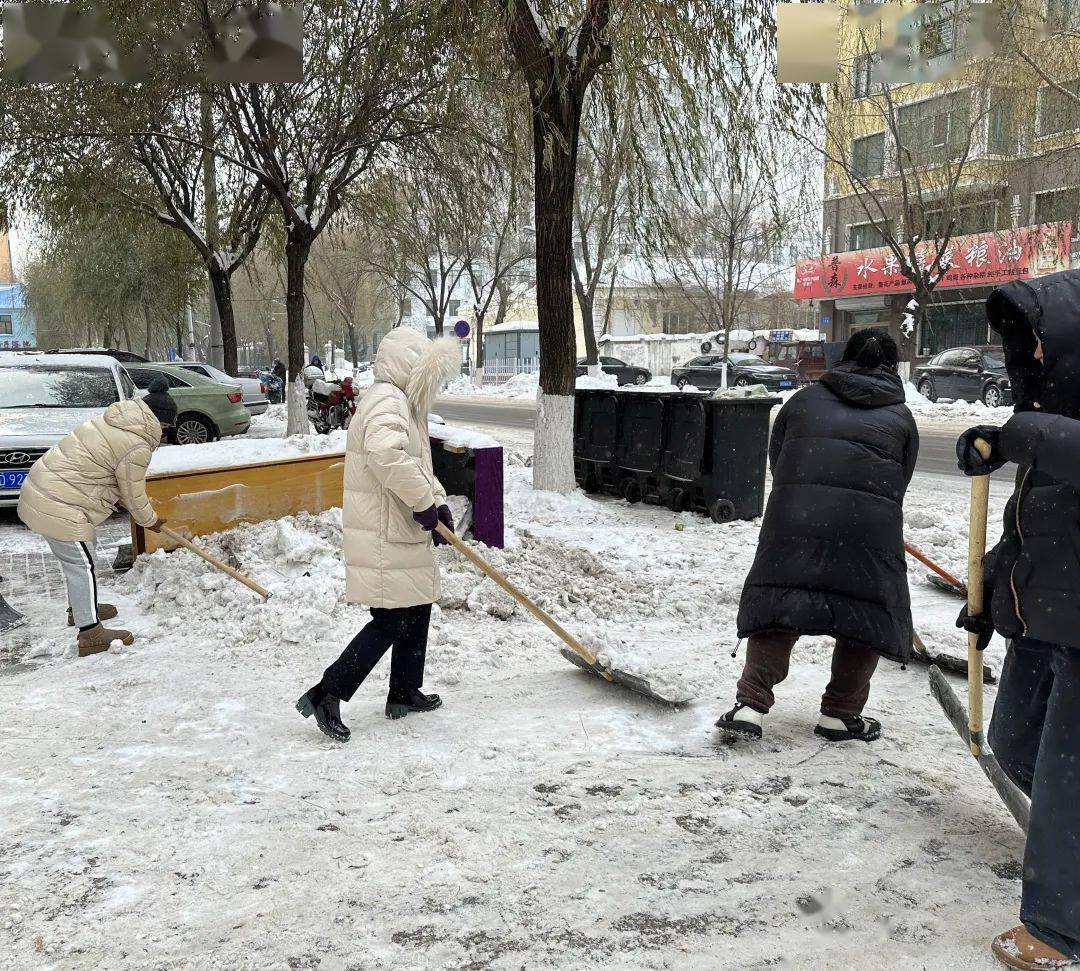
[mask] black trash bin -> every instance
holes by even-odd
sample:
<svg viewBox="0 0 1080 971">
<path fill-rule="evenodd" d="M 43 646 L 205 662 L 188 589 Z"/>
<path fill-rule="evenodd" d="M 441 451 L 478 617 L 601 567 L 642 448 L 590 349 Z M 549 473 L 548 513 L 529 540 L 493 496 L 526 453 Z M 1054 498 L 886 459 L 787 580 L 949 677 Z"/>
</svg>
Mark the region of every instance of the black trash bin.
<svg viewBox="0 0 1080 971">
<path fill-rule="evenodd" d="M 618 402 L 613 391 L 591 390 L 576 391 L 574 448 L 576 481 L 587 493 L 614 491 L 621 485 L 615 462 L 618 427 Z"/>
<path fill-rule="evenodd" d="M 632 502 L 642 501 L 660 503 L 677 512 L 692 510 L 707 514 L 717 522 L 756 518 L 763 513 L 770 412 L 781 400 L 774 397 L 717 399 L 708 393 L 693 392 L 585 391 L 576 392 L 575 433 L 575 468 L 578 482 L 586 491 L 616 494 Z"/>
</svg>

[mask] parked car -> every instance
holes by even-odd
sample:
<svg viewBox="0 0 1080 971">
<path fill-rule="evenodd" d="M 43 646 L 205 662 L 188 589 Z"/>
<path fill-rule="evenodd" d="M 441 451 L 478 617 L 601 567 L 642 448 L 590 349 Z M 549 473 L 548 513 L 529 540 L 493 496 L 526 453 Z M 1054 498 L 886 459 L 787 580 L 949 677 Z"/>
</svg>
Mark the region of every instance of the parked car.
<svg viewBox="0 0 1080 971">
<path fill-rule="evenodd" d="M 119 362 L 109 356 L 11 353 L 0 352 L 0 507 L 16 506 L 21 487 L 32 464 L 61 439 L 79 425 L 94 417 L 112 403 L 137 397 L 136 387 Z"/>
<path fill-rule="evenodd" d="M 242 393 L 243 404 L 252 416 L 260 415 L 266 412 L 269 406 L 266 386 L 259 378 L 243 377 L 233 377 L 215 367 L 204 363 L 177 361 L 172 365 L 200 375 L 220 384 L 238 385 Z"/>
<path fill-rule="evenodd" d="M 197 372 L 175 365 L 146 364 L 127 366 L 127 371 L 137 388 L 147 389 L 155 378 L 163 376 L 169 385 L 169 392 L 176 401 L 178 412 L 177 422 L 171 434 L 171 442 L 180 445 L 205 443 L 224 436 L 247 433 L 252 417 L 243 404 L 241 391 L 234 378 L 229 385 L 213 381 Z"/>
<path fill-rule="evenodd" d="M 756 355 L 745 353 L 733 353 L 728 358 L 728 386 L 743 387 L 760 384 L 773 391 L 796 389 L 798 383 L 798 373 L 791 368 L 770 364 Z M 724 356 L 718 355 L 703 355 L 692 359 L 683 365 L 673 368 L 670 381 L 681 389 L 689 385 L 705 390 L 719 389 L 722 385 Z"/>
<path fill-rule="evenodd" d="M 770 344 L 769 360 L 773 363 L 794 369 L 797 373 L 799 384 L 808 384 L 818 381 L 827 369 L 824 341 L 792 341 Z"/>
<path fill-rule="evenodd" d="M 126 351 L 113 348 L 76 348 L 44 351 L 48 354 L 68 354 L 108 356 L 122 363 L 146 363 L 146 358 L 130 351 Z"/>
<path fill-rule="evenodd" d="M 281 403 L 284 399 L 284 383 L 268 368 L 239 368 L 237 376 L 241 378 L 257 380 L 261 383 L 269 403 Z"/>
<path fill-rule="evenodd" d="M 981 401 L 990 407 L 1012 404 L 1013 396 L 1001 349 L 993 346 L 967 346 L 948 349 L 938 354 L 928 362 L 913 369 L 912 380 L 921 394 L 932 402 L 945 398 L 972 402 Z"/>
<path fill-rule="evenodd" d="M 607 356 L 600 356 L 598 359 L 602 372 L 616 375 L 619 386 L 632 385 L 646 385 L 652 378 L 652 374 L 649 369 L 628 364 L 622 360 Z M 576 373 L 578 377 L 584 376 L 587 372 L 586 358 L 578 358 Z"/>
</svg>

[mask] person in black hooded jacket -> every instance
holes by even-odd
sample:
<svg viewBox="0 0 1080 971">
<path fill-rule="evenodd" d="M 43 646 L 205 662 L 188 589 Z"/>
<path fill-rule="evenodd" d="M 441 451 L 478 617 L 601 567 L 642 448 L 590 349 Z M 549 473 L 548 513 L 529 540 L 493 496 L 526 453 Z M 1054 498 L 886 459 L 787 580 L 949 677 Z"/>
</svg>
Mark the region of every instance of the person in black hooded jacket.
<svg viewBox="0 0 1080 971">
<path fill-rule="evenodd" d="M 1013 967 L 1055 967 L 1080 957 L 1080 588 L 1080 271 L 1073 270 L 1001 286 L 991 294 L 986 308 L 991 328 L 1000 334 L 1015 401 L 1015 414 L 1004 427 L 982 426 L 966 431 L 956 446 L 961 469 L 970 475 L 988 474 L 1009 462 L 1018 465 L 1015 491 L 1005 510 L 1003 538 L 984 560 L 989 616 L 968 619 L 964 611 L 959 623 L 980 634 L 983 648 L 995 630 L 1010 641 L 987 740 L 1003 769 L 1031 799 L 1031 816 L 1025 851 L 1020 926 L 998 936 L 992 949 L 1001 962 Z M 973 446 L 979 437 L 991 444 L 990 458 L 984 460 Z"/>
<path fill-rule="evenodd" d="M 902 662 L 911 658 L 912 625 L 903 538 L 903 500 L 917 461 L 919 436 L 897 368 L 897 343 L 882 329 L 858 331 L 847 343 L 842 362 L 825 374 L 819 383 L 792 396 L 775 421 L 769 450 L 773 481 L 755 560 L 744 586 L 738 618 L 739 638 L 749 638 L 745 666 L 736 691 L 736 706 L 716 723 L 725 733 L 761 737 L 763 719 L 774 703 L 773 688 L 787 676 L 792 647 L 801 635 L 827 635 L 836 638 L 831 680 L 824 694 L 816 733 L 831 741 L 876 739 L 882 730 L 879 720 L 862 717 L 879 655 Z"/>
</svg>

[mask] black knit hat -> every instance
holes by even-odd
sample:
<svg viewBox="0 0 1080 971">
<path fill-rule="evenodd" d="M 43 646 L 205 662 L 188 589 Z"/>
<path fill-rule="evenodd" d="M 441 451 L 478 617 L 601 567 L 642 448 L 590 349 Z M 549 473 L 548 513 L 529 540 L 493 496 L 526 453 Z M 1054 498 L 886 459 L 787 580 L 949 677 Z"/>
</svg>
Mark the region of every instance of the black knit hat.
<svg viewBox="0 0 1080 971">
<path fill-rule="evenodd" d="M 148 394 L 142 398 L 143 403 L 151 410 L 161 423 L 168 425 L 175 424 L 178 411 L 175 401 L 168 392 L 168 382 L 163 378 L 158 377 L 151 381 Z"/>
</svg>

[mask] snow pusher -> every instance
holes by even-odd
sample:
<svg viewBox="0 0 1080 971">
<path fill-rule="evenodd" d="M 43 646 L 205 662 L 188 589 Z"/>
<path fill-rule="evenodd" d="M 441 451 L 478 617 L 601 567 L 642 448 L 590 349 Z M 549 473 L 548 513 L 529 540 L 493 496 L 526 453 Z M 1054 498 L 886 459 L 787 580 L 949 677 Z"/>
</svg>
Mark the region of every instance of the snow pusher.
<svg viewBox="0 0 1080 971">
<path fill-rule="evenodd" d="M 1026 834 L 1030 813 L 1030 803 L 1024 794 L 1012 783 L 990 751 L 983 746 L 983 701 L 982 652 L 979 648 L 979 634 L 968 632 L 968 713 L 939 668 L 932 666 L 929 676 L 931 691 L 956 731 L 969 747 L 971 753 L 1017 822 Z M 983 560 L 985 554 L 989 497 L 989 476 L 976 476 L 972 478 L 969 522 L 968 617 L 979 617 L 984 609 Z M 991 448 L 984 440 L 977 440 L 974 445 L 984 459 L 990 458 Z"/>
<path fill-rule="evenodd" d="M 162 526 L 160 532 L 179 545 L 191 551 L 222 572 L 248 587 L 262 597 L 264 601 L 271 597 L 272 593 L 239 571 L 228 565 L 180 534 L 166 526 Z"/>
<path fill-rule="evenodd" d="M 650 698 L 669 704 L 681 703 L 687 699 L 668 697 L 660 688 L 654 688 L 647 679 L 636 674 L 603 664 L 592 651 L 569 633 L 500 572 L 444 525 L 441 521 L 436 527 L 437 532 L 461 554 L 493 581 L 519 604 L 552 631 L 566 645 L 561 652 L 566 658 L 579 667 L 609 682 L 617 684 Z"/>
<path fill-rule="evenodd" d="M 931 667 L 935 666 L 950 673 L 966 676 L 968 668 L 966 659 L 937 651 L 928 647 L 917 632 L 913 632 L 913 645 L 912 662 Z M 983 683 L 988 684 L 995 684 L 998 680 L 989 665 L 983 664 Z"/>
</svg>

